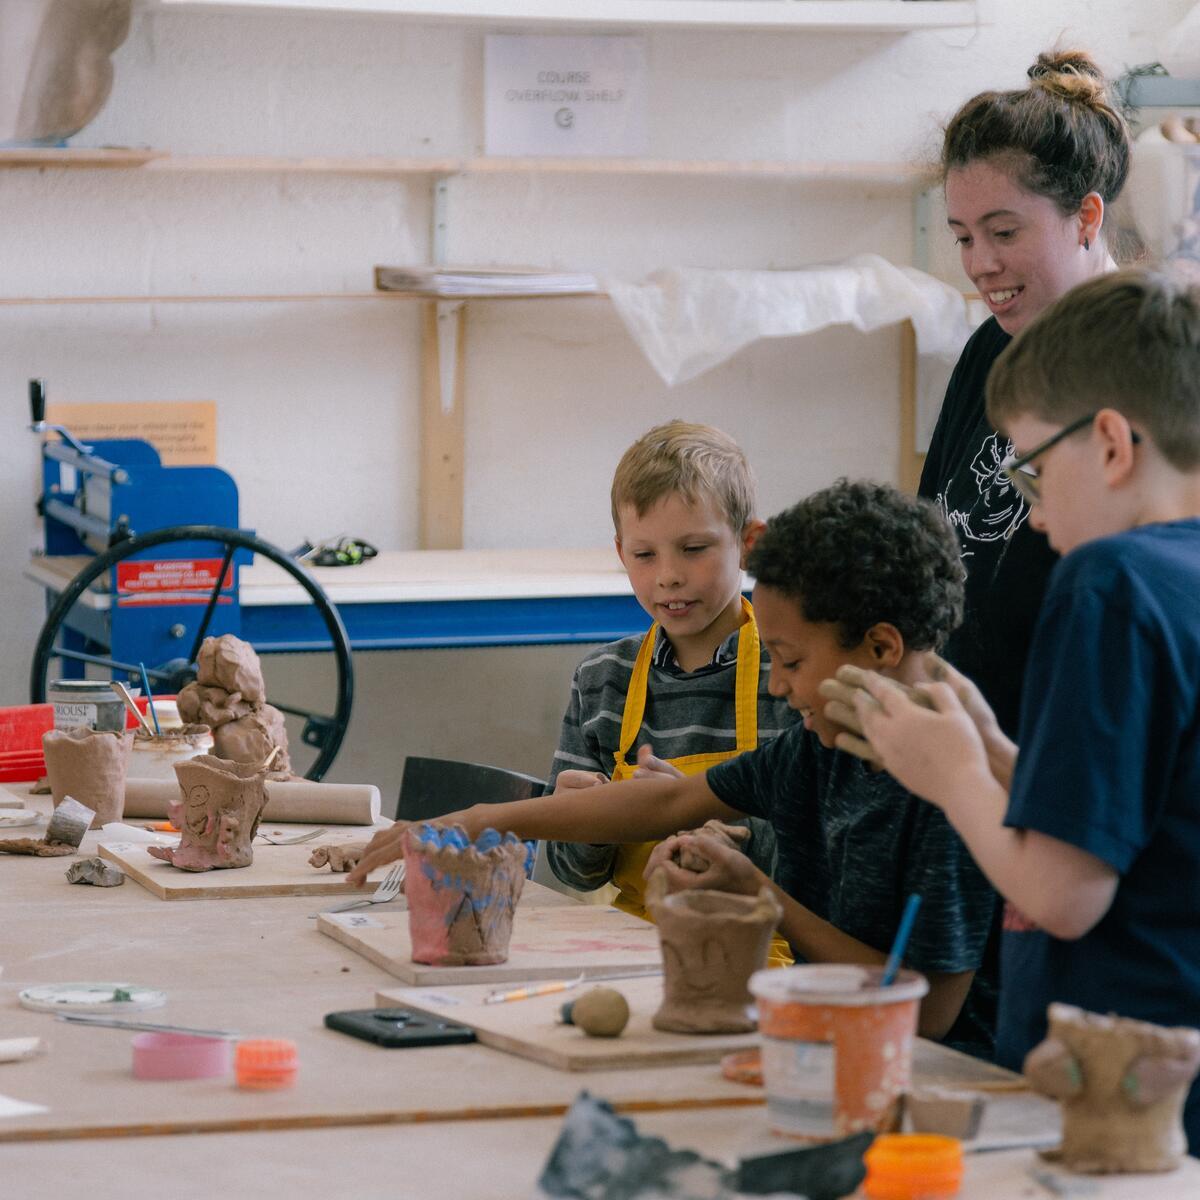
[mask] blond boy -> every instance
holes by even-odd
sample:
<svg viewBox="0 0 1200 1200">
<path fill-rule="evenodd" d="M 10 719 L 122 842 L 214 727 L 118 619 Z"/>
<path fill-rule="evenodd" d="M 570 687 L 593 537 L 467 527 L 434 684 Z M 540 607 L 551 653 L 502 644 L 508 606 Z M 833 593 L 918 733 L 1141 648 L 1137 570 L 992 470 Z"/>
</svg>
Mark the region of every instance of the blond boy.
<svg viewBox="0 0 1200 1200">
<path fill-rule="evenodd" d="M 610 495 L 616 547 L 638 601 L 655 623 L 648 632 L 602 646 L 587 656 L 577 668 L 550 774 L 550 788 L 559 793 L 651 774 L 692 775 L 772 738 L 794 721 L 785 703 L 767 695 L 768 658 L 760 644 L 752 610 L 741 594 L 743 560 L 764 526 L 755 516 L 754 480 L 744 454 L 731 438 L 715 428 L 676 420 L 650 430 L 627 450 L 617 466 Z M 617 906 L 643 916 L 643 870 L 654 843 L 628 844 L 549 842 L 550 868 L 562 882 L 585 891 L 613 882 L 618 886 Z M 741 848 L 769 875 L 775 860 L 775 840 L 769 823 L 753 820 L 740 823 L 750 833 Z"/>
</svg>

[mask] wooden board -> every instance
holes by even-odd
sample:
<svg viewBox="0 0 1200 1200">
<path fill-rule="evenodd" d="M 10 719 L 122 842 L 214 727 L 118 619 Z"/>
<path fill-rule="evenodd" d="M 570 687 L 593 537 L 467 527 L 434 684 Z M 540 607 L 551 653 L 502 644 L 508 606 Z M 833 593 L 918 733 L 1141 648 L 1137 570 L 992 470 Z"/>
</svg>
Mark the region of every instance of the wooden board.
<svg viewBox="0 0 1200 1200">
<path fill-rule="evenodd" d="M 582 972 L 592 975 L 660 966 L 661 958 L 656 926 L 612 908 L 571 903 L 550 907 L 529 905 L 524 890 L 510 944 L 510 954 L 507 962 L 488 966 L 441 967 L 411 962 L 412 947 L 406 914 L 369 912 L 370 923 L 322 915 L 317 929 L 356 951 L 406 984 L 416 986 L 521 982 L 574 977 Z"/>
<path fill-rule="evenodd" d="M 367 884 L 359 888 L 350 888 L 345 881 L 347 876 L 309 866 L 308 859 L 315 845 L 336 840 L 332 837 L 285 847 L 255 843 L 253 864 L 244 868 L 194 872 L 183 871 L 150 856 L 146 846 L 117 843 L 99 846 L 100 856 L 120 866 L 132 880 L 162 900 L 182 900 L 292 896 L 298 895 L 354 897 L 371 892 L 387 873 L 387 866 L 373 872 Z"/>
<path fill-rule="evenodd" d="M 636 1068 L 715 1062 L 728 1053 L 757 1046 L 758 1033 L 699 1035 L 672 1034 L 653 1029 L 651 1019 L 662 1001 L 662 977 L 655 976 L 614 980 L 609 984 L 626 996 L 631 1012 L 629 1023 L 619 1038 L 591 1038 L 575 1027 L 561 1024 L 560 1011 L 563 1002 L 582 993 L 587 985 L 568 992 L 487 1006 L 482 1000 L 493 989 L 486 985 L 432 989 L 414 988 L 380 990 L 376 996 L 377 1008 L 407 1004 L 474 1028 L 480 1043 L 566 1071 Z"/>
</svg>

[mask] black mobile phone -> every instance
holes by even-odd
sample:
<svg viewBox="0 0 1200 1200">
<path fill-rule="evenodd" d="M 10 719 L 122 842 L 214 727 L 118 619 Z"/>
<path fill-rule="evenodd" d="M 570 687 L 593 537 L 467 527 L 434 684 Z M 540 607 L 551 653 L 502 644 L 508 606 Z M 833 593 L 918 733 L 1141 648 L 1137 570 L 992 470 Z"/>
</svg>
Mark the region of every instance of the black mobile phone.
<svg viewBox="0 0 1200 1200">
<path fill-rule="evenodd" d="M 335 1012 L 325 1015 L 324 1022 L 328 1028 L 389 1048 L 418 1047 L 475 1042 L 476 1038 L 474 1031 L 465 1026 L 444 1020 L 435 1015 L 405 1007 L 353 1010 Z"/>
</svg>

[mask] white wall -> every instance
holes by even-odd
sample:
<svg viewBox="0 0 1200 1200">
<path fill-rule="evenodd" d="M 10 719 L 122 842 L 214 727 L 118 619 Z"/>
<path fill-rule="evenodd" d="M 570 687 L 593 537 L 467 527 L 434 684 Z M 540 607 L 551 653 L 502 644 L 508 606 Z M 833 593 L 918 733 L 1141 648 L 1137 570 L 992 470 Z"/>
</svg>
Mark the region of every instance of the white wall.
<svg viewBox="0 0 1200 1200">
<path fill-rule="evenodd" d="M 220 461 L 241 486 L 242 523 L 281 545 L 348 530 L 395 549 L 415 545 L 417 307 L 391 302 L 106 308 L 0 308 L 0 553 L 0 704 L 25 701 L 29 646 L 39 626 L 41 599 L 19 570 L 38 534 L 33 515 L 37 443 L 24 433 L 26 378 L 44 375 L 53 400 L 217 399 Z M 653 422 L 675 415 L 716 422 L 742 440 L 759 472 L 766 514 L 843 474 L 896 478 L 898 334 L 840 331 L 753 346 L 702 378 L 670 391 L 655 376 L 602 300 L 473 305 L 467 322 L 467 546 L 590 546 L 610 539 L 606 496 L 611 469 L 624 445 Z M 365 17 L 147 10 L 116 55 L 113 97 L 76 143 L 146 145 L 179 153 L 469 155 L 482 152 L 482 29 Z M 1187 10 L 1190 0 L 993 0 L 993 27 L 899 35 L 650 33 L 651 153 L 658 157 L 887 160 L 934 156 L 938 121 L 982 87 L 1018 86 L 1035 53 L 1057 41 L 1089 47 L 1111 73 L 1155 57 L 1152 39 Z M 430 257 L 428 187 L 421 182 L 350 177 L 45 170 L 0 172 L 0 287 L 3 295 L 369 290 L 374 264 L 420 262 Z M 457 262 L 529 263 L 643 274 L 661 265 L 796 266 L 871 250 L 902 264 L 913 260 L 912 211 L 907 199 L 885 189 L 747 181 L 516 176 L 453 181 L 449 257 Z M 468 738 L 507 672 L 483 652 L 438 655 L 419 708 L 459 714 L 401 750 L 453 753 L 543 770 L 572 652 L 545 652 L 544 688 L 554 695 L 531 710 L 519 751 L 510 731 Z M 352 748 L 353 769 L 387 775 L 397 750 L 374 754 L 371 743 Z M 366 671 L 382 690 L 416 668 L 391 654 Z M 934 231 L 945 264 L 950 236 Z"/>
</svg>

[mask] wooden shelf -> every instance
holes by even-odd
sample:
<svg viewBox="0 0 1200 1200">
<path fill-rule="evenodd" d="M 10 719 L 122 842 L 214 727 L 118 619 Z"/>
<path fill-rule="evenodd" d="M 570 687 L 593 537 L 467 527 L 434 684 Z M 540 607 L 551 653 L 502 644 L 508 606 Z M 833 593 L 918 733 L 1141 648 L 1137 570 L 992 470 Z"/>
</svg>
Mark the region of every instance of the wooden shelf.
<svg viewBox="0 0 1200 1200">
<path fill-rule="evenodd" d="M 905 32 L 922 29 L 973 26 L 983 20 L 978 0 L 158 0 L 165 8 L 286 10 L 325 13 L 372 14 L 428 20 L 480 22 L 518 22 L 525 26 L 656 27 L 759 30 L 793 30 L 799 32 Z"/>
<path fill-rule="evenodd" d="M 758 160 L 733 161 L 614 158 L 456 157 L 420 158 L 377 156 L 321 157 L 173 155 L 165 151 L 104 148 L 0 150 L 0 169 L 102 169 L 125 168 L 156 174 L 193 173 L 322 174 L 435 177 L 462 175 L 489 176 L 528 174 L 733 178 L 808 183 L 852 183 L 912 190 L 931 185 L 937 178 L 930 168 L 902 162 L 813 162 Z M 785 0 L 798 4 L 807 0 Z"/>
</svg>

